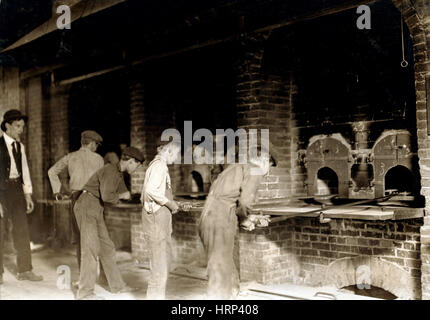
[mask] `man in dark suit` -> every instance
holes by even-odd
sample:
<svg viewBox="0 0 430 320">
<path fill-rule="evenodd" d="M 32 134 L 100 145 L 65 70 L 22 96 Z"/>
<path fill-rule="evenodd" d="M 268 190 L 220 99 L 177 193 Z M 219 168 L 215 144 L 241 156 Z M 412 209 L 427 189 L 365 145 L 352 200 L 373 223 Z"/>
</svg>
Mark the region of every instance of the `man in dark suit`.
<svg viewBox="0 0 430 320">
<path fill-rule="evenodd" d="M 0 211 L 1 215 L 0 220 L 0 284 L 3 284 L 3 257 L 4 219 L 11 219 L 13 227 L 12 235 L 15 248 L 17 251 L 17 280 L 43 281 L 43 277 L 32 272 L 32 266 L 29 231 L 27 217 L 34 209 L 34 204 L 31 197 L 32 193 L 32 185 L 26 156 L 24 146 L 20 141 L 20 137 L 28 118 L 18 110 L 12 109 L 5 113 L 1 127 L 3 135 L 0 139 L 0 203 L 2 208 Z"/>
</svg>

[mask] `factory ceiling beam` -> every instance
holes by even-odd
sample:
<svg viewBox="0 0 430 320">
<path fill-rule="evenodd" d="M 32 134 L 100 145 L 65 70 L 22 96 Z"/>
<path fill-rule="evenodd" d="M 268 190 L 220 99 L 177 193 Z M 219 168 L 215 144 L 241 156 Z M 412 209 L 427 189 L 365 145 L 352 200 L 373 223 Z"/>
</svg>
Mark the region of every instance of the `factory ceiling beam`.
<svg viewBox="0 0 430 320">
<path fill-rule="evenodd" d="M 213 39 L 183 48 L 142 58 L 134 61 L 128 64 L 123 64 L 109 68 L 86 74 L 68 79 L 60 80 L 58 84 L 62 84 L 74 82 L 115 71 L 131 66 L 136 66 L 148 62 L 193 51 L 199 49 L 219 44 L 237 39 L 240 35 L 234 34 L 229 36 L 218 39 Z M 329 7 L 323 10 L 295 16 L 275 24 L 273 24 L 248 31 L 248 33 L 258 33 L 276 30 L 299 22 L 303 22 L 349 10 L 356 8 L 361 5 L 365 5 L 377 2 L 380 0 L 355 0 Z M 39 73 L 34 69 L 23 72 L 22 75 L 27 76 L 31 75 L 32 77 L 37 75 L 43 73 L 44 68 L 39 68 Z M 48 67 L 49 71 L 53 71 L 65 65 L 59 65 Z M 116 0 L 114 1 L 122 2 L 127 0 Z"/>
<path fill-rule="evenodd" d="M 126 1 L 127 0 L 82 0 L 71 7 L 71 23 L 81 18 L 83 18 L 113 6 Z M 54 31 L 58 30 L 57 23 L 58 16 L 53 16 L 52 18 L 41 25 L 0 52 L 3 53 L 12 50 L 35 40 Z"/>
<path fill-rule="evenodd" d="M 353 0 L 355 1 L 350 1 L 344 4 L 331 7 L 322 10 L 314 13 L 301 15 L 287 19 L 279 23 L 259 28 L 254 31 L 254 32 L 258 33 L 270 31 L 291 25 L 299 22 L 303 22 L 330 15 L 353 9 L 358 7 L 361 5 L 365 5 L 373 3 L 380 1 L 381 0 Z"/>
</svg>

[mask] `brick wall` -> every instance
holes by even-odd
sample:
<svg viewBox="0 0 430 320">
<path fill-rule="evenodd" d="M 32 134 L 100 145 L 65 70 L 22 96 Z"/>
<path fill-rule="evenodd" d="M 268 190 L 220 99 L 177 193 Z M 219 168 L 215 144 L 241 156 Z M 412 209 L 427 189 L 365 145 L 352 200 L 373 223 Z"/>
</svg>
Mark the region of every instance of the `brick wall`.
<svg viewBox="0 0 430 320">
<path fill-rule="evenodd" d="M 179 263 L 187 264 L 195 262 L 201 265 L 205 265 L 206 259 L 205 253 L 198 232 L 198 221 L 200 217 L 200 212 L 190 212 L 186 213 L 181 213 L 173 216 L 172 224 L 173 228 L 173 240 L 175 260 Z"/>
<path fill-rule="evenodd" d="M 55 237 L 56 245 L 61 247 L 69 245 L 75 240 L 73 234 L 72 220 L 70 202 L 65 202 L 61 203 L 55 203 L 55 224 L 56 232 Z M 52 224 L 50 232 L 52 233 L 54 225 L 54 210 L 53 206 L 44 206 L 45 216 L 51 219 Z"/>
<path fill-rule="evenodd" d="M 421 294 L 420 227 L 423 223 L 421 219 L 398 221 L 373 221 L 342 219 L 338 219 L 326 224 L 321 224 L 317 219 L 303 218 L 296 218 L 274 224 L 267 228 L 258 229 L 254 232 L 240 231 L 240 268 L 242 280 L 253 280 L 263 283 L 277 283 L 288 282 L 316 286 L 338 284 L 340 287 L 357 284 L 340 281 L 333 276 L 327 277 L 335 271 L 330 268 L 333 263 L 343 258 L 364 256 L 366 258 L 375 258 L 391 263 L 389 268 L 401 269 L 402 279 L 390 279 L 388 270 L 379 270 L 375 268 L 371 271 L 379 274 L 374 276 L 374 285 L 379 284 L 383 289 L 390 291 L 392 286 L 388 281 L 398 281 L 402 282 L 392 293 L 402 298 L 411 299 L 419 299 Z M 338 278 L 350 272 L 350 270 L 340 270 L 337 274 Z M 385 284 L 379 278 L 384 278 Z M 404 290 L 399 289 L 404 286 Z"/>
<path fill-rule="evenodd" d="M 123 250 L 130 251 L 132 246 L 131 233 L 131 215 L 134 213 L 138 215 L 140 214 L 141 210 L 138 206 L 127 206 L 126 208 L 122 208 L 110 206 L 105 206 L 104 216 L 105 220 L 108 231 L 111 238 L 114 243 L 117 250 Z"/>
<path fill-rule="evenodd" d="M 130 216 L 131 228 L 131 249 L 133 258 L 140 263 L 148 263 L 149 261 L 150 252 L 148 247 L 145 242 L 144 237 L 142 223 L 142 216 L 141 209 L 134 212 L 131 212 Z"/>
<path fill-rule="evenodd" d="M 424 225 L 421 229 L 421 263 L 422 263 L 421 267 L 422 279 L 421 277 L 422 287 L 422 300 L 430 300 L 430 216 L 426 216 L 424 219 Z"/>
<path fill-rule="evenodd" d="M 14 107 L 22 110 L 22 112 L 28 115 L 29 119 L 23 139 L 26 149 L 34 191 L 34 198 L 39 199 L 44 198 L 51 194 L 51 189 L 47 175 L 47 171 L 52 164 L 68 152 L 68 87 L 50 88 L 49 84 L 43 77 L 35 77 L 21 83 L 18 81 L 19 86 L 16 90 L 12 87 L 10 91 L 15 92 L 13 101 L 20 104 Z"/>
<path fill-rule="evenodd" d="M 42 241 L 53 226 L 52 213 L 52 207 L 41 205 L 36 201 L 52 197 L 52 191 L 47 174 L 49 167 L 57 160 L 68 152 L 68 124 L 67 116 L 68 104 L 67 87 L 52 89 L 45 77 L 33 77 L 21 83 L 21 97 L 22 109 L 29 117 L 26 131 L 25 142 L 33 188 L 33 199 L 35 203 L 35 211 L 30 217 L 33 241 Z M 56 224 L 58 240 L 62 243 L 71 242 L 69 209 L 61 205 L 56 205 L 57 219 Z M 66 181 L 67 172 L 62 177 Z"/>
<path fill-rule="evenodd" d="M 326 224 L 322 224 L 315 218 L 297 218 L 273 224 L 266 228 L 260 228 L 250 232 L 240 230 L 237 236 L 236 255 L 242 281 L 255 281 L 266 284 L 276 284 L 286 282 L 313 286 L 336 285 L 340 288 L 356 284 L 356 269 L 361 264 L 354 263 L 355 270 L 347 270 L 338 266 L 343 259 L 348 258 L 360 259 L 362 264 L 370 267 L 373 274 L 370 283 L 386 290 L 403 299 L 419 299 L 421 295 L 421 252 L 420 227 L 423 223 L 422 219 L 398 221 L 374 221 L 343 219 L 336 219 Z M 204 266 L 205 256 L 198 234 L 198 222 L 199 213 L 182 213 L 173 217 L 173 254 L 175 263 L 197 263 Z M 148 262 L 148 253 L 141 229 L 140 213 L 137 211 L 132 214 L 132 255 L 141 262 Z M 346 280 L 342 276 L 352 274 L 353 276 Z M 388 275 L 394 273 L 398 276 L 394 279 Z"/>
<path fill-rule="evenodd" d="M 292 98 L 295 91 L 295 87 L 291 75 L 285 77 L 273 76 L 265 76 L 262 71 L 262 67 L 264 52 L 264 46 L 269 34 L 259 34 L 243 39 L 240 45 L 240 53 L 236 65 L 236 100 L 238 127 L 247 129 L 269 129 L 270 134 L 271 150 L 277 161 L 277 168 L 272 170 L 260 187 L 258 197 L 262 199 L 269 198 L 285 197 L 291 194 L 291 151 L 292 145 L 290 127 L 291 129 L 291 114 Z"/>
<path fill-rule="evenodd" d="M 46 162 L 44 158 L 43 135 L 43 118 L 44 104 L 42 92 L 42 82 L 41 78 L 33 78 L 28 81 L 26 91 L 26 113 L 29 117 L 28 128 L 27 126 L 28 134 L 27 144 L 26 146 L 30 170 L 33 186 L 33 194 L 36 199 L 39 199 L 43 197 L 44 187 L 44 177 L 46 173 L 43 169 Z"/>
<path fill-rule="evenodd" d="M 160 140 L 162 132 L 166 129 L 176 127 L 175 114 L 167 105 L 151 105 L 146 102 L 145 95 L 144 83 L 142 75 L 135 75 L 134 78 L 130 83 L 130 114 L 131 120 L 130 131 L 131 145 L 140 149 L 144 154 L 146 160 L 144 165 L 133 174 L 132 179 L 132 193 L 140 193 L 143 185 L 144 177 L 147 166 L 156 155 L 156 147 Z M 179 165 L 171 165 L 169 169 L 172 182 L 172 186 L 175 190 L 181 186 L 181 171 Z"/>
<path fill-rule="evenodd" d="M 130 145 L 139 148 L 143 153 L 146 159 L 145 164 L 148 164 L 148 155 L 145 140 L 144 115 L 144 90 L 143 83 L 134 79 L 130 85 Z M 132 175 L 131 190 L 132 193 L 139 193 L 143 184 L 145 170 L 145 166 L 143 166 Z"/>
<path fill-rule="evenodd" d="M 421 178 L 421 194 L 425 196 L 426 200 L 426 214 L 427 216 L 430 204 L 430 139 L 427 133 L 428 131 L 427 114 L 428 102 L 426 96 L 426 75 L 430 75 L 430 13 L 428 9 L 428 5 L 420 5 L 420 1 L 412 1 L 406 4 L 399 0 L 393 0 L 393 2 L 399 10 L 403 5 L 404 13 L 404 19 L 413 39 L 415 78 L 417 126 L 418 148 L 419 162 Z M 430 299 L 430 272 L 429 249 L 427 243 L 423 245 L 421 258 L 422 262 L 422 298 L 427 300 Z M 426 217 L 424 226 L 422 229 L 422 238 L 427 240 L 426 236 L 430 225 L 430 220 Z"/>
<path fill-rule="evenodd" d="M 282 154 L 287 155 L 280 163 L 280 167 L 271 172 L 260 188 L 260 198 L 274 198 L 290 194 L 297 195 L 305 194 L 306 169 L 299 160 L 297 151 L 306 149 L 309 138 L 316 134 L 322 134 L 320 114 L 313 114 L 303 110 L 295 101 L 297 89 L 293 77 L 275 77 L 264 74 L 263 66 L 268 35 L 253 35 L 241 42 L 243 51 L 238 64 L 238 75 L 236 89 L 238 118 L 239 126 L 245 128 L 270 128 L 270 138 L 275 150 L 283 146 Z M 407 127 L 416 141 L 419 158 L 419 169 L 421 177 L 421 193 L 426 199 L 426 211 L 428 211 L 430 193 L 429 188 L 430 184 L 429 139 L 427 133 L 427 106 L 425 90 L 426 86 L 425 78 L 430 72 L 430 64 L 428 47 L 430 39 L 430 12 L 423 7 L 413 5 L 416 1 L 407 4 L 403 3 L 403 15 L 413 40 L 415 80 L 416 110 L 416 126 Z M 422 296 L 426 299 L 430 298 L 429 285 L 427 248 L 425 244 L 422 257 L 422 269 L 419 265 L 420 259 L 419 250 L 411 254 L 414 258 L 401 262 L 397 261 L 415 280 L 419 278 L 422 270 Z M 405 248 L 395 247 L 384 251 L 391 253 L 386 258 L 394 263 L 395 259 L 402 259 L 397 255 L 410 254 L 403 251 L 415 244 L 404 243 Z M 329 261 L 330 257 L 316 257 L 314 254 L 317 249 L 311 247 L 303 252 L 310 254 L 303 260 L 325 262 Z M 369 147 L 387 126 L 382 124 L 372 126 L 374 136 L 370 136 Z M 346 138 L 353 142 L 352 122 L 348 127 L 339 126 L 338 132 L 346 133 Z M 348 114 L 343 120 L 336 114 L 328 119 L 348 125 Z M 241 261 L 241 272 L 247 275 L 250 271 L 246 268 L 252 268 L 252 264 L 247 265 Z M 361 116 L 366 116 L 365 106 L 358 106 L 355 112 Z M 428 220 L 426 220 L 421 236 L 425 239 L 428 228 Z M 261 281 L 269 280 L 256 271 L 253 275 Z M 270 252 L 272 244 L 255 244 L 264 248 Z M 361 249 L 364 253 L 374 255 L 378 250 Z M 362 243 L 366 242 L 368 234 L 358 231 L 358 235 L 363 236 Z M 417 233 L 407 235 L 407 237 L 419 237 L 419 229 L 414 228 Z M 402 2 L 395 0 L 394 4 L 400 9 Z M 269 269 L 274 268 L 271 262 L 263 267 Z M 291 275 L 286 272 L 282 277 L 291 279 Z M 275 239 L 279 234 L 269 232 Z M 397 116 L 393 108 L 392 120 Z M 302 230 L 304 237 L 311 236 Z M 312 267 L 304 265 L 311 273 Z M 250 240 L 257 240 L 253 236 L 249 236 Z M 272 111 L 281 111 L 277 114 L 272 114 Z M 319 246 L 327 248 L 327 243 Z M 347 248 L 356 248 L 350 244 Z M 283 273 L 278 269 L 274 273 Z M 324 264 L 318 263 L 319 269 Z M 386 112 L 385 117 L 391 117 Z M 287 257 L 282 262 L 287 263 Z M 384 223 L 390 225 L 394 223 Z"/>
<path fill-rule="evenodd" d="M 23 85 L 25 112 L 29 118 L 26 131 L 27 132 L 25 145 L 33 188 L 33 199 L 35 202 L 35 210 L 29 220 L 33 230 L 37 227 L 39 232 L 34 232 L 33 240 L 42 240 L 40 234 L 43 229 L 42 222 L 45 208 L 38 203 L 36 200 L 44 198 L 47 186 L 46 182 L 46 167 L 48 163 L 44 146 L 44 140 L 45 134 L 43 125 L 46 108 L 46 102 L 43 97 L 42 82 L 42 78 L 32 78 Z"/>
<path fill-rule="evenodd" d="M 286 221 L 275 223 L 266 228 L 260 228 L 250 232 L 240 230 L 237 236 L 236 255 L 241 281 L 255 281 L 265 284 L 276 284 L 286 282 L 313 286 L 336 285 L 340 288 L 356 284 L 355 271 L 352 278 L 345 282 L 342 274 L 350 274 L 352 270 L 339 269 L 338 264 L 345 258 L 361 259 L 363 264 L 370 267 L 377 263 L 379 267 L 373 267 L 372 283 L 404 299 L 419 299 L 421 295 L 421 253 L 420 228 L 423 223 L 422 219 L 398 221 L 374 221 L 343 219 L 334 219 L 329 223 L 321 224 L 316 218 L 294 218 Z M 206 259 L 198 233 L 198 212 L 173 215 L 173 256 L 176 263 L 204 265 Z M 131 218 L 132 229 L 131 235 L 133 257 L 143 263 L 147 263 L 149 253 L 142 234 L 140 212 L 137 210 L 132 213 Z M 395 280 L 387 275 L 392 271 L 399 275 Z"/>
<path fill-rule="evenodd" d="M 182 213 L 172 216 L 172 225 L 173 229 L 172 238 L 172 253 L 174 262 L 182 264 L 198 263 L 200 265 L 205 265 L 205 254 L 203 248 L 198 232 L 198 220 L 200 216 L 200 212 L 188 212 L 186 213 Z M 141 211 L 137 210 L 131 213 L 131 244 L 133 257 L 143 263 L 148 263 L 149 259 L 149 252 L 147 248 L 147 245 L 143 237 L 141 214 Z"/>
<path fill-rule="evenodd" d="M 58 87 L 51 87 L 49 110 L 48 114 L 49 120 L 49 124 L 46 129 L 49 131 L 49 138 L 46 143 L 50 146 L 49 162 L 49 167 L 65 155 L 70 152 L 69 147 L 69 124 L 68 120 L 69 104 L 69 98 L 70 86 L 60 86 Z M 60 176 L 61 181 L 63 185 L 68 186 L 68 176 L 67 172 L 63 172 Z M 48 192 L 47 190 L 49 196 L 52 191 L 49 187 Z"/>
<path fill-rule="evenodd" d="M 68 114 L 69 96 L 70 86 L 51 87 L 50 113 L 49 111 L 50 119 L 50 142 L 51 158 L 53 162 L 58 161 L 63 156 L 69 152 L 69 135 Z"/>
</svg>

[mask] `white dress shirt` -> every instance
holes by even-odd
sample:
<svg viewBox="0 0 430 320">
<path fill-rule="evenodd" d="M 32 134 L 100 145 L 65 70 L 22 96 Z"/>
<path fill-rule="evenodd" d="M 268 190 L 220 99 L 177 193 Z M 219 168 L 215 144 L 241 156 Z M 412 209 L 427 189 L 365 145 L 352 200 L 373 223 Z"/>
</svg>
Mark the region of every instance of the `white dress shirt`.
<svg viewBox="0 0 430 320">
<path fill-rule="evenodd" d="M 8 151 L 10 159 L 11 166 L 10 167 L 10 172 L 9 179 L 15 179 L 19 177 L 18 171 L 13 154 L 13 143 L 16 142 L 20 144 L 21 148 L 22 164 L 23 186 L 23 190 L 25 194 L 32 194 L 32 186 L 29 169 L 24 146 L 21 142 L 17 141 L 9 136 L 3 132 L 3 134 Z"/>
<path fill-rule="evenodd" d="M 168 202 L 169 200 L 166 196 L 166 188 L 171 188 L 171 182 L 166 161 L 161 155 L 157 155 L 151 163 L 146 171 L 145 176 L 141 199 L 143 203 L 145 210 L 149 213 L 154 213 Z"/>
</svg>

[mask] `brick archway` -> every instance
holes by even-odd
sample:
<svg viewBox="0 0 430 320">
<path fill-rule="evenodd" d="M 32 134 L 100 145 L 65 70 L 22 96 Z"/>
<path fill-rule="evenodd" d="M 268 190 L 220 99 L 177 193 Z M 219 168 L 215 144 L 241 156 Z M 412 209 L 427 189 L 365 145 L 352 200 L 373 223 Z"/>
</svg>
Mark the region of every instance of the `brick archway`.
<svg viewBox="0 0 430 320">
<path fill-rule="evenodd" d="M 345 287 L 358 284 L 360 275 L 363 275 L 359 268 L 367 268 L 370 272 L 369 278 L 371 286 L 379 287 L 395 295 L 400 299 L 421 299 L 421 291 L 420 284 L 413 279 L 410 274 L 395 264 L 391 262 L 374 257 L 368 256 L 357 256 L 338 259 L 332 262 L 328 267 L 326 273 L 326 278 L 327 284 L 334 284 L 339 288 Z"/>
</svg>

